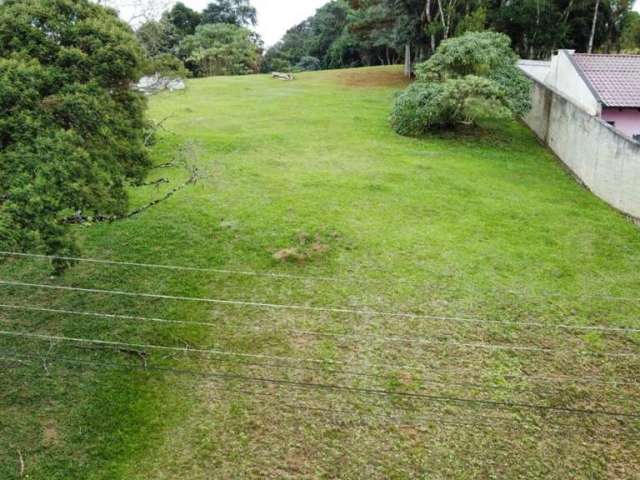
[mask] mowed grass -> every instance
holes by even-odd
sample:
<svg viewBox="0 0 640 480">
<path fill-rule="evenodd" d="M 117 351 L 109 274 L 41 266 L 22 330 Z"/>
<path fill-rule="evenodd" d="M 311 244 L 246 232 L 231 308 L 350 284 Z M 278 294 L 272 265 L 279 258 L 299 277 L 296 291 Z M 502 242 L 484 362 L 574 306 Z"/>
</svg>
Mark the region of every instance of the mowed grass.
<svg viewBox="0 0 640 480">
<path fill-rule="evenodd" d="M 37 259 L 10 259 L 0 265 L 0 279 L 40 284 L 310 307 L 335 307 L 359 312 L 280 308 L 0 285 L 0 303 L 62 310 L 131 315 L 198 324 L 170 323 L 0 308 L 1 330 L 34 334 L 41 337 L 0 336 L 0 478 L 69 479 L 356 478 L 640 478 L 640 421 L 603 412 L 639 414 L 639 334 L 556 328 L 560 325 L 640 328 L 640 233 L 637 227 L 577 184 L 526 128 L 515 122 L 487 125 L 480 132 L 415 139 L 399 137 L 390 130 L 387 120 L 394 94 L 404 86 L 399 67 L 301 74 L 293 83 L 260 76 L 192 80 L 185 92 L 158 95 L 150 100 L 150 117 L 164 121 L 153 156 L 157 165 L 185 161 L 200 172 L 200 181 L 137 217 L 122 222 L 78 227 L 85 257 L 294 276 L 281 277 L 80 263 L 60 277 L 51 277 L 48 263 Z M 190 174 L 179 167 L 153 169 L 149 179 L 167 178 L 168 184 L 131 190 L 132 206 L 142 205 L 184 182 Z M 54 339 L 50 336 L 123 342 L 118 346 Z M 152 345 L 218 351 L 209 353 L 153 349 Z M 375 312 L 412 313 L 416 317 L 380 315 Z"/>
</svg>

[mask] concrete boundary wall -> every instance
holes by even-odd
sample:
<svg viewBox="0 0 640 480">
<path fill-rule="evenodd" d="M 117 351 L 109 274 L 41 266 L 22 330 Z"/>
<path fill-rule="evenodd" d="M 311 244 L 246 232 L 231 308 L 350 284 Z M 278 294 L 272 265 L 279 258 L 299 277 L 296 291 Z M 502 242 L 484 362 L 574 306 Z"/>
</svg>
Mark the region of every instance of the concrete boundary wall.
<svg viewBox="0 0 640 480">
<path fill-rule="evenodd" d="M 522 119 L 534 132 L 593 193 L 617 209 L 635 218 L 640 218 L 640 144 L 620 133 L 601 119 L 587 113 L 559 92 L 528 75 L 533 82 L 532 93 L 532 110 Z"/>
</svg>

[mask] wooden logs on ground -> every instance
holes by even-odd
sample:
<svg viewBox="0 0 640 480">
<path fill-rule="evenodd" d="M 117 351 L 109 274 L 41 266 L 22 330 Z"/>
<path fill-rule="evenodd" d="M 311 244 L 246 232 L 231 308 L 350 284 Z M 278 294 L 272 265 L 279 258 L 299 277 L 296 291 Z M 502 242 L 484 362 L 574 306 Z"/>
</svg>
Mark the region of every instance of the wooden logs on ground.
<svg viewBox="0 0 640 480">
<path fill-rule="evenodd" d="M 295 76 L 291 73 L 272 72 L 272 78 L 281 80 L 286 81 L 290 81 L 295 80 Z"/>
</svg>

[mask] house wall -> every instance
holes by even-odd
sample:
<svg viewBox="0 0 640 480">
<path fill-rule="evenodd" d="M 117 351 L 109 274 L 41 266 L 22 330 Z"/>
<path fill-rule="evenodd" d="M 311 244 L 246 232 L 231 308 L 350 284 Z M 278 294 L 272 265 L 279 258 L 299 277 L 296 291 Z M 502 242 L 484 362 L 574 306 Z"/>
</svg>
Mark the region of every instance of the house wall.
<svg viewBox="0 0 640 480">
<path fill-rule="evenodd" d="M 635 135 L 640 135 L 640 109 L 636 108 L 608 108 L 604 107 L 602 111 L 602 119 L 608 122 L 615 122 L 615 128 L 619 130 L 629 137 L 633 137 Z"/>
<path fill-rule="evenodd" d="M 618 132 L 597 116 L 590 115 L 563 94 L 530 77 L 533 81 L 532 94 L 533 109 L 524 118 L 525 123 L 536 133 L 593 193 L 617 209 L 636 218 L 640 218 L 640 143 L 635 142 Z"/>
<path fill-rule="evenodd" d="M 534 77 L 543 83 L 550 70 L 551 66 L 551 61 L 541 61 L 522 59 L 518 61 L 518 67 L 523 70 L 529 75 Z"/>
<path fill-rule="evenodd" d="M 570 58 L 571 51 L 560 50 L 557 55 L 553 56 L 550 68 L 543 83 L 550 86 L 563 94 L 592 115 L 600 115 L 600 103 L 578 71 L 574 66 Z"/>
</svg>

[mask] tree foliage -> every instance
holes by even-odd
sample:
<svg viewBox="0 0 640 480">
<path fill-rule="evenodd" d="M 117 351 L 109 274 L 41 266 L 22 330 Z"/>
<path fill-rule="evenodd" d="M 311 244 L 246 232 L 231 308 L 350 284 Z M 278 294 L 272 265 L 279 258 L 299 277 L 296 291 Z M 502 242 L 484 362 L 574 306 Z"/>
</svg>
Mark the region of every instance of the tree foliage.
<svg viewBox="0 0 640 480">
<path fill-rule="evenodd" d="M 141 52 L 130 28 L 119 20 L 114 12 L 84 0 L 7 0 L 0 5 L 0 243 L 3 249 L 33 249 L 50 253 L 73 253 L 77 247 L 64 219 L 79 211 L 89 215 L 121 215 L 127 210 L 126 182 L 141 180 L 149 164 L 144 141 L 144 99 L 130 89 L 130 84 L 138 79 L 142 64 Z"/>
<path fill-rule="evenodd" d="M 268 50 L 265 56 L 263 66 L 263 71 L 278 71 L 292 70 L 305 57 L 313 57 L 320 60 L 321 68 L 327 68 L 335 65 L 331 59 L 330 50 L 343 34 L 348 21 L 348 7 L 342 0 L 333 0 L 317 10 L 314 16 L 288 30 L 282 40 Z M 335 66 L 343 66 L 343 62 L 341 61 Z"/>
<path fill-rule="evenodd" d="M 240 75 L 259 72 L 261 52 L 256 43 L 253 32 L 245 28 L 230 24 L 205 24 L 197 27 L 195 34 L 187 37 L 181 43 L 179 49 L 180 56 L 185 59 L 186 65 L 198 76 L 229 75 Z"/>
<path fill-rule="evenodd" d="M 621 49 L 625 52 L 630 53 L 640 53 L 640 13 L 632 12 L 633 13 L 626 17 L 622 30 L 620 44 Z"/>
<path fill-rule="evenodd" d="M 216 0 L 208 4 L 202 14 L 193 10 L 181 3 L 177 3 L 172 9 L 164 13 L 159 21 L 149 21 L 140 26 L 136 34 L 149 58 L 147 65 L 166 65 L 170 63 L 177 67 L 176 62 L 182 62 L 193 76 L 226 75 L 253 73 L 259 68 L 262 51 L 262 41 L 257 33 L 247 30 L 246 26 L 255 25 L 257 18 L 256 10 L 248 0 Z"/>
<path fill-rule="evenodd" d="M 421 135 L 432 129 L 450 127 L 460 123 L 471 125 L 484 118 L 498 118 L 527 112 L 530 107 L 530 84 L 516 67 L 517 57 L 510 47 L 510 41 L 507 36 L 493 32 L 473 32 L 443 42 L 431 58 L 416 68 L 418 81 L 397 98 L 391 117 L 392 127 L 401 135 Z"/>
<path fill-rule="evenodd" d="M 238 26 L 255 26 L 257 22 L 257 13 L 255 8 L 250 4 L 249 0 L 216 0 L 208 4 L 202 14 L 201 24 L 214 24 L 219 23 L 232 24 Z"/>
<path fill-rule="evenodd" d="M 188 7 L 181 2 L 179 2 L 174 5 L 172 9 L 163 14 L 163 21 L 172 27 L 179 38 L 194 34 L 197 26 L 201 24 L 202 15 Z"/>
<path fill-rule="evenodd" d="M 267 52 L 264 67 L 268 71 L 273 62 L 293 68 L 305 55 L 320 58 L 323 68 L 330 68 L 401 63 L 406 58 L 413 63 L 419 63 L 434 54 L 439 44 L 453 36 L 471 32 L 491 30 L 507 34 L 516 53 L 523 58 L 549 58 L 552 52 L 560 48 L 571 48 L 580 51 L 587 51 L 595 10 L 595 2 L 570 0 L 520 0 L 507 2 L 503 0 L 333 0 L 317 11 L 315 15 L 289 30 L 281 41 Z M 636 15 L 632 10 L 634 0 L 601 0 L 593 33 L 595 51 L 612 52 L 632 48 L 634 34 L 633 19 Z"/>
</svg>

